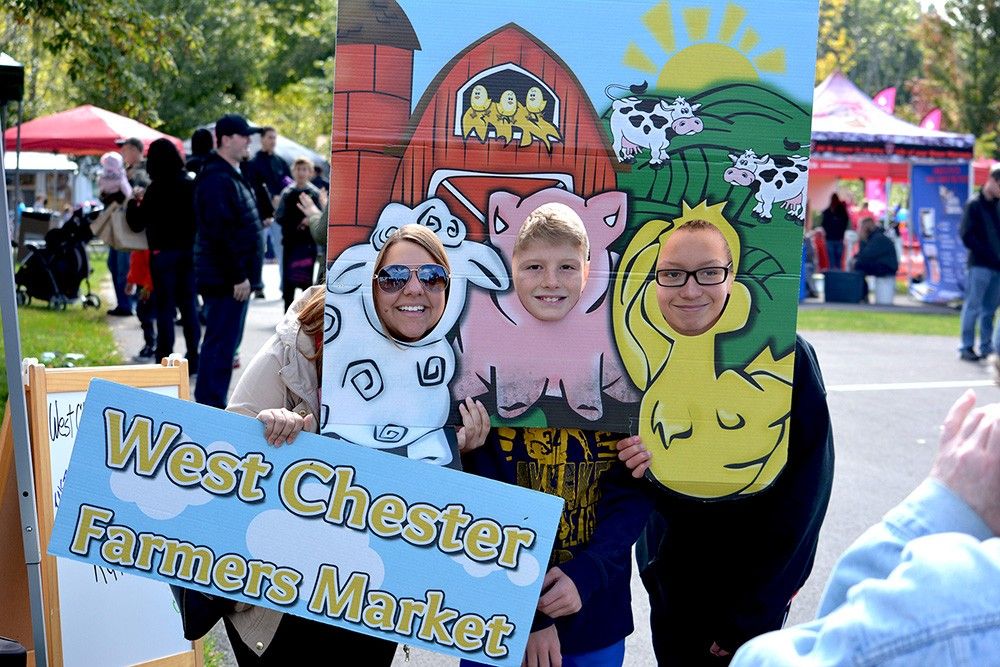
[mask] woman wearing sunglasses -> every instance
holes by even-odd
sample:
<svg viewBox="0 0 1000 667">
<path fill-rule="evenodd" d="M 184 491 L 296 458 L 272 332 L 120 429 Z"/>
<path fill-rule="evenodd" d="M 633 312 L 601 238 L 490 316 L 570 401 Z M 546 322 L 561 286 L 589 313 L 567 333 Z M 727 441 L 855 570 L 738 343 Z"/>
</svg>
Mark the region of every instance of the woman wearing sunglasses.
<svg viewBox="0 0 1000 667">
<path fill-rule="evenodd" d="M 301 430 L 315 431 L 319 413 L 325 305 L 325 287 L 316 285 L 305 292 L 289 309 L 272 338 L 253 358 L 234 390 L 227 410 L 256 417 L 264 423 L 264 435 L 270 444 L 278 446 L 292 442 Z M 365 656 L 360 665 L 391 665 L 396 643 L 262 608 L 209 599 L 185 589 L 183 606 L 187 639 L 196 639 L 187 618 L 209 616 L 210 623 L 201 635 L 222 616 L 238 665 L 294 664 L 299 656 Z M 440 239 L 427 227 L 411 224 L 394 231 L 377 255 L 371 280 L 376 312 L 386 332 L 401 343 L 420 340 L 437 325 L 447 305 L 450 270 L 448 258 Z M 482 446 L 489 431 L 489 417 L 482 403 L 468 399 L 458 407 L 464 424 L 457 432 L 459 452 Z"/>
</svg>

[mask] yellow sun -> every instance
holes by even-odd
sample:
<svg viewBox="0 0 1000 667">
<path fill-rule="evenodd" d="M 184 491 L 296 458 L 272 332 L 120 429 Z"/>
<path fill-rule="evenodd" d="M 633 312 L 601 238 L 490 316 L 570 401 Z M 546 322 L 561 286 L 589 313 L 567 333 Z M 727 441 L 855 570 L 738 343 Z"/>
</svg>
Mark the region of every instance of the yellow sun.
<svg viewBox="0 0 1000 667">
<path fill-rule="evenodd" d="M 750 26 L 744 30 L 735 48 L 729 45 L 734 42 L 747 15 L 746 9 L 733 3 L 727 5 L 716 41 L 708 41 L 708 31 L 711 15 L 711 8 L 687 8 L 682 11 L 683 21 L 690 46 L 677 51 L 670 2 L 664 0 L 641 17 L 644 24 L 669 58 L 661 68 L 633 42 L 629 44 L 622 60 L 628 66 L 657 76 L 657 88 L 680 93 L 694 93 L 721 82 L 744 80 L 757 80 L 759 71 L 780 74 L 786 71 L 785 49 L 775 48 L 752 59 L 748 54 L 756 47 L 760 40 L 759 36 Z"/>
</svg>

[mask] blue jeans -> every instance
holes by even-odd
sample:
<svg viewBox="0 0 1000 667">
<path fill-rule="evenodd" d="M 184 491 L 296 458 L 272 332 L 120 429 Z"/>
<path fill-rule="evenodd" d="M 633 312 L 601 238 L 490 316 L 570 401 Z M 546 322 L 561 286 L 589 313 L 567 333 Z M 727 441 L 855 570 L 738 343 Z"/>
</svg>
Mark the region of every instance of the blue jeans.
<svg viewBox="0 0 1000 667">
<path fill-rule="evenodd" d="M 974 350 L 976 322 L 979 323 L 980 354 L 984 356 L 994 351 L 993 325 L 994 315 L 1000 301 L 1000 271 L 978 266 L 969 266 L 967 274 L 964 301 L 961 313 L 961 343 L 963 349 Z"/>
<path fill-rule="evenodd" d="M 189 374 L 198 373 L 199 351 L 201 328 L 198 313 L 194 277 L 193 256 L 191 251 L 174 250 L 157 250 L 151 254 L 151 271 L 157 307 L 156 315 L 158 334 L 156 353 L 157 361 L 173 352 L 175 337 L 174 323 L 175 311 L 180 309 L 187 352 L 186 357 L 189 363 Z"/>
<path fill-rule="evenodd" d="M 843 262 L 844 244 L 843 240 L 836 241 L 828 240 L 827 243 L 827 251 L 830 264 L 830 270 L 841 271 L 843 270 Z"/>
<path fill-rule="evenodd" d="M 584 653 L 571 655 L 566 653 L 562 655 L 562 667 L 619 667 L 623 664 L 625 651 L 625 640 L 623 639 L 605 648 Z M 459 667 L 471 667 L 476 666 L 481 667 L 482 664 L 462 659 Z"/>
<path fill-rule="evenodd" d="M 242 332 L 249 301 L 236 301 L 233 297 L 204 296 L 204 312 L 206 320 L 205 333 L 201 347 L 198 377 L 195 392 L 195 399 L 198 403 L 224 409 L 226 405 L 233 367 L 233 358 Z"/>
<path fill-rule="evenodd" d="M 116 309 L 134 311 L 133 298 L 126 293 L 127 276 L 129 268 L 130 251 L 121 251 L 108 247 L 108 255 L 107 264 L 111 277 L 116 297 Z"/>
</svg>

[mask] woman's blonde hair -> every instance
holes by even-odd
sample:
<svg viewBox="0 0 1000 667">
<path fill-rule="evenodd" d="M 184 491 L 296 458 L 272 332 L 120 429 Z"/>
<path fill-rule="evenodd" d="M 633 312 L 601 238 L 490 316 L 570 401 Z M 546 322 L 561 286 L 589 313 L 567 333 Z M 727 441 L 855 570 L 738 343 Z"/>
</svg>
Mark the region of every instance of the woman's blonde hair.
<svg viewBox="0 0 1000 667">
<path fill-rule="evenodd" d="M 409 241 L 415 243 L 428 252 L 435 261 L 444 266 L 450 275 L 450 266 L 445 249 L 438 236 L 426 226 L 415 224 L 408 224 L 394 231 L 387 239 L 376 257 L 372 279 L 383 266 L 386 254 L 391 246 L 401 241 Z M 303 303 L 298 315 L 298 319 L 302 332 L 314 339 L 324 330 L 325 290 L 318 290 Z M 320 345 L 311 360 L 317 360 L 322 355 L 322 345 Z"/>
<path fill-rule="evenodd" d="M 420 246 L 431 255 L 435 262 L 443 266 L 450 275 L 450 264 L 444 246 L 436 234 L 429 228 L 423 225 L 415 224 L 408 224 L 399 228 L 389 235 L 376 258 L 373 273 L 373 278 L 384 265 L 385 261 L 385 256 L 390 248 L 397 243 L 403 241 L 410 241 Z"/>
</svg>

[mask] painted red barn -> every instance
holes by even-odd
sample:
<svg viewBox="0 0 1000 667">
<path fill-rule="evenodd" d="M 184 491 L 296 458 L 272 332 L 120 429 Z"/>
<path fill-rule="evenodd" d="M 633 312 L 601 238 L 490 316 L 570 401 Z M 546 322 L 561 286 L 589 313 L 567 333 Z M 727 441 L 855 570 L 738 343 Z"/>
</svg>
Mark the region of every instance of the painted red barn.
<svg viewBox="0 0 1000 667">
<path fill-rule="evenodd" d="M 548 187 L 562 187 L 585 198 L 616 188 L 615 162 L 602 125 L 579 81 L 565 63 L 529 33 L 512 22 L 481 38 L 454 57 L 429 86 L 413 114 L 410 135 L 393 183 L 392 200 L 412 206 L 431 197 L 440 197 L 468 226 L 471 239 L 486 239 L 487 203 L 491 192 L 505 190 L 525 196 Z M 469 133 L 468 114 L 473 114 L 473 95 L 479 85 L 496 105 L 502 104 L 505 93 L 512 93 L 522 114 L 530 99 L 541 96 L 539 125 L 548 128 L 548 141 L 539 135 L 525 139 L 515 116 L 512 136 L 506 141 L 497 135 L 507 129 L 490 126 L 485 137 Z"/>
<path fill-rule="evenodd" d="M 411 117 L 413 51 L 421 47 L 409 19 L 394 0 L 342 0 L 339 9 L 338 51 L 331 165 L 331 212 L 328 257 L 335 257 L 349 246 L 366 240 L 384 206 L 391 201 L 413 206 L 432 197 L 439 197 L 467 224 L 471 239 L 484 240 L 489 195 L 502 189 L 525 197 L 544 188 L 562 187 L 585 198 L 616 188 L 615 163 L 604 129 L 580 83 L 563 61 L 529 33 L 512 22 L 485 36 L 456 55 L 431 82 Z"/>
</svg>

